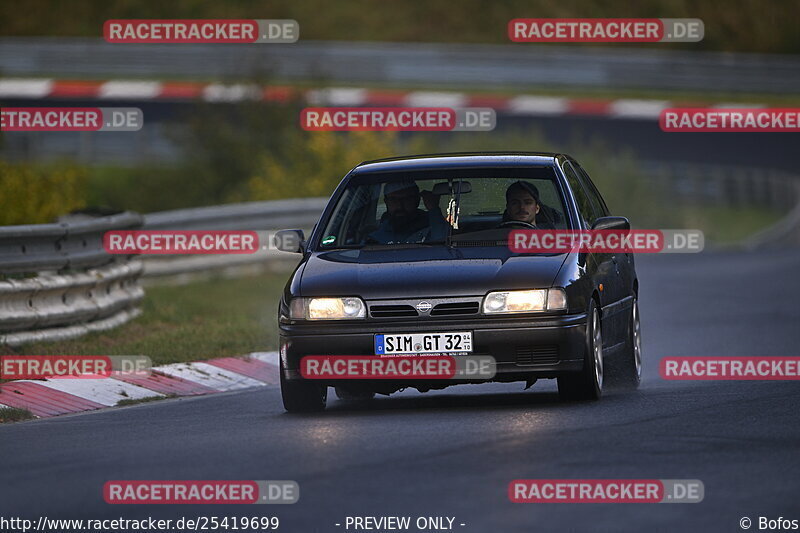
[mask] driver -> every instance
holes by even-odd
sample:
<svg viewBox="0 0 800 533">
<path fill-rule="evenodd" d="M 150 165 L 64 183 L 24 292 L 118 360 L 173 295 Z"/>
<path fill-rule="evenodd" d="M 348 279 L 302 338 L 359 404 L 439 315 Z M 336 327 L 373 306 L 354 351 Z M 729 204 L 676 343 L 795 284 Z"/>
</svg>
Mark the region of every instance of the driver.
<svg viewBox="0 0 800 533">
<path fill-rule="evenodd" d="M 509 186 L 506 191 L 506 209 L 503 215 L 503 225 L 510 226 L 514 222 L 521 222 L 520 226 L 528 225 L 536 227 L 536 217 L 541 210 L 539 192 L 535 185 L 526 181 L 516 181 Z"/>
<path fill-rule="evenodd" d="M 405 181 L 388 183 L 384 190 L 384 200 L 387 210 L 377 230 L 368 235 L 368 241 L 377 242 L 381 244 L 402 243 L 415 243 L 444 240 L 447 234 L 448 224 L 444 218 L 438 205 L 440 197 L 429 191 L 420 191 L 416 183 L 410 179 Z M 425 201 L 426 212 L 418 208 L 421 199 Z"/>
</svg>

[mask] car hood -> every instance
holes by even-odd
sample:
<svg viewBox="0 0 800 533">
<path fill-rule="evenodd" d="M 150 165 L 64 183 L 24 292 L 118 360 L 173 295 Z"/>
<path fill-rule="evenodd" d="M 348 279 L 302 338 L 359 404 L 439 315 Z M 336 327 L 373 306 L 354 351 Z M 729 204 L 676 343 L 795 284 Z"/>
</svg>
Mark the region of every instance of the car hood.
<svg viewBox="0 0 800 533">
<path fill-rule="evenodd" d="M 366 299 L 467 296 L 480 296 L 491 290 L 549 288 L 568 254 L 548 255 L 517 255 L 502 247 L 486 248 L 448 248 L 443 246 L 390 250 L 341 250 L 309 254 L 301 271 L 300 296 L 336 296 L 356 295 Z"/>
</svg>

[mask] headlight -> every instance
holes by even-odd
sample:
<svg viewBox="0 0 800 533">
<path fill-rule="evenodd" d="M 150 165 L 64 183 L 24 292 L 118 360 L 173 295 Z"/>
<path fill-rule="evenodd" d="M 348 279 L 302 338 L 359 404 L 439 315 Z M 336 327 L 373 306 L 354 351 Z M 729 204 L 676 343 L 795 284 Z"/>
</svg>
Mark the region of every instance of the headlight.
<svg viewBox="0 0 800 533">
<path fill-rule="evenodd" d="M 290 307 L 290 318 L 295 319 L 320 320 L 329 320 L 352 319 L 364 318 L 366 314 L 366 309 L 362 299 L 355 297 L 347 297 L 343 298 L 296 298 L 292 300 Z"/>
<path fill-rule="evenodd" d="M 518 313 L 563 310 L 567 308 L 565 289 L 557 288 L 555 289 L 545 289 L 491 292 L 485 298 L 483 304 L 483 312 L 488 314 L 499 313 Z"/>
</svg>

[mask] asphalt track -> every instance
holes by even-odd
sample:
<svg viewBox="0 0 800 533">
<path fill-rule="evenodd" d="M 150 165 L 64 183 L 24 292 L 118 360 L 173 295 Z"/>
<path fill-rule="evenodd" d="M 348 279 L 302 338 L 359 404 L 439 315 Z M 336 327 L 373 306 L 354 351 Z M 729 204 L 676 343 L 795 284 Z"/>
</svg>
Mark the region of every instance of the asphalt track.
<svg viewBox="0 0 800 533">
<path fill-rule="evenodd" d="M 662 356 L 731 355 L 800 356 L 800 309 L 797 304 L 800 250 L 751 254 L 736 252 L 639 257 L 645 364 L 644 385 L 635 393 L 608 392 L 599 403 L 559 404 L 552 382 L 540 382 L 524 392 L 521 384 L 465 386 L 424 394 L 408 391 L 358 407 L 329 399 L 329 410 L 319 415 L 285 415 L 277 386 L 211 396 L 171 400 L 0 427 L 0 517 L 117 518 L 271 515 L 281 517 L 281 532 L 343 532 L 346 516 L 455 516 L 455 531 L 740 531 L 739 518 L 749 516 L 757 529 L 758 517 L 800 519 L 800 382 L 670 382 L 659 379 L 658 362 Z M 114 506 L 103 503 L 102 485 L 113 479 L 291 479 L 300 483 L 300 502 L 290 506 Z M 508 483 L 516 478 L 599 478 L 700 479 L 705 484 L 705 500 L 696 504 L 512 504 L 507 497 Z"/>
</svg>

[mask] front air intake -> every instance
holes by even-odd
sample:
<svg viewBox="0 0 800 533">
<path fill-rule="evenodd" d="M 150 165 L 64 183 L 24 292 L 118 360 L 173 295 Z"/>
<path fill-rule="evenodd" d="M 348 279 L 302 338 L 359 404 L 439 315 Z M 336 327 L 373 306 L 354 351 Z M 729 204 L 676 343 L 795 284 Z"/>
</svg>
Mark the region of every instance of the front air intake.
<svg viewBox="0 0 800 533">
<path fill-rule="evenodd" d="M 548 345 L 546 346 L 531 346 L 517 347 L 516 354 L 516 365 L 521 366 L 550 365 L 559 363 L 558 349 L 558 345 Z"/>
</svg>

